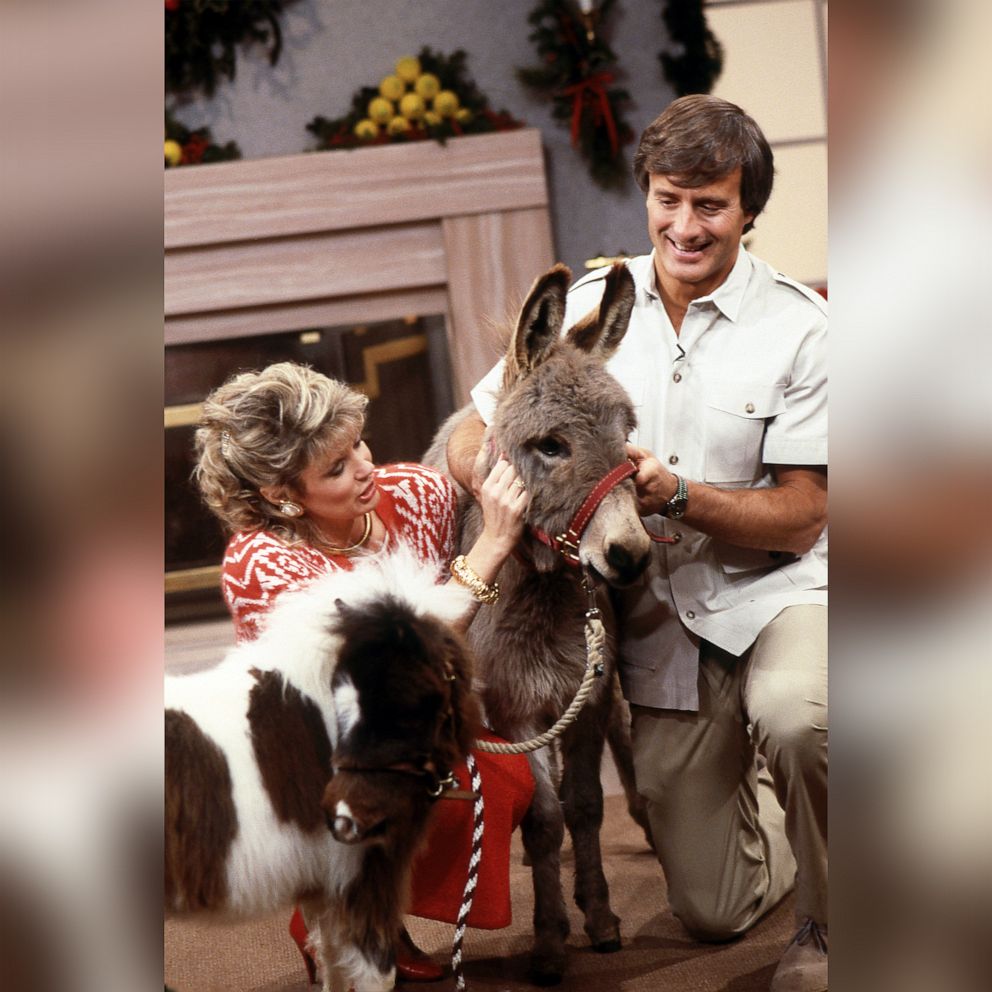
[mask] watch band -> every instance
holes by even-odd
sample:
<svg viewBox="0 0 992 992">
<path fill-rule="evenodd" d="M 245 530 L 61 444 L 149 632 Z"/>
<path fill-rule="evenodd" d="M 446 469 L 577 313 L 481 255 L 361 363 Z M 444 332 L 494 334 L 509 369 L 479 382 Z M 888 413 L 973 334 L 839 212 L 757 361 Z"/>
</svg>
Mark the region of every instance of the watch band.
<svg viewBox="0 0 992 992">
<path fill-rule="evenodd" d="M 684 478 L 676 475 L 677 484 L 677 488 L 675 493 L 665 505 L 662 511 L 662 515 L 670 519 L 681 519 L 685 514 L 687 507 L 687 484 Z"/>
</svg>

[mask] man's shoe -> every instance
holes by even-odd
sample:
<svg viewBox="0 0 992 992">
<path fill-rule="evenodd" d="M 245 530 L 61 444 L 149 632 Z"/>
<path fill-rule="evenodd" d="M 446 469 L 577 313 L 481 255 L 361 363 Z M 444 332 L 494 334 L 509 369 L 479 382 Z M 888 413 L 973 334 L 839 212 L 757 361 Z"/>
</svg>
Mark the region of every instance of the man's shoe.
<svg viewBox="0 0 992 992">
<path fill-rule="evenodd" d="M 807 919 L 792 940 L 781 959 L 771 982 L 770 992 L 828 992 L 828 957 L 827 928 Z"/>
</svg>

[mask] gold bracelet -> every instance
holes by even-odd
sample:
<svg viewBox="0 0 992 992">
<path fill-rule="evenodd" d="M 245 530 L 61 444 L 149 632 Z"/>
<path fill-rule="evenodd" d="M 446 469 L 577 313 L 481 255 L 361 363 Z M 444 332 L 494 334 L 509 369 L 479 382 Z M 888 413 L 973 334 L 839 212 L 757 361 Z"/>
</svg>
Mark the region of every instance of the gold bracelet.
<svg viewBox="0 0 992 992">
<path fill-rule="evenodd" d="M 468 563 L 464 555 L 459 555 L 451 563 L 451 574 L 456 581 L 470 590 L 476 600 L 482 603 L 491 605 L 497 602 L 499 598 L 499 588 L 498 583 L 494 582 L 490 585 L 484 582 Z"/>
</svg>

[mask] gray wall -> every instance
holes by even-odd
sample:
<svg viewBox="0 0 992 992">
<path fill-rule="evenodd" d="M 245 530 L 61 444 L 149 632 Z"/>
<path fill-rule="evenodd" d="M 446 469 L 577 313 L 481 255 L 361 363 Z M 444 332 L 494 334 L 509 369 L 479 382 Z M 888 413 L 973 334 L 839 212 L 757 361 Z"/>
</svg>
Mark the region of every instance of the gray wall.
<svg viewBox="0 0 992 992">
<path fill-rule="evenodd" d="M 534 97 L 515 80 L 514 68 L 538 61 L 527 21 L 534 0 L 295 0 L 283 14 L 284 51 L 276 67 L 270 68 L 260 49 L 239 49 L 235 82 L 221 84 L 213 98 L 175 106 L 176 117 L 189 127 L 210 126 L 216 142 L 237 141 L 246 158 L 293 154 L 316 146 L 305 126 L 317 114 L 333 119 L 349 111 L 352 95 L 361 85 L 375 86 L 400 55 L 417 53 L 425 45 L 446 55 L 461 47 L 468 53 L 467 70 L 495 109 L 504 108 L 543 134 L 551 201 L 555 246 L 558 257 L 580 275 L 585 259 L 599 254 L 636 253 L 648 250 L 643 200 L 632 179 L 621 192 L 605 191 L 594 184 L 580 155 L 571 148 L 568 130 L 551 119 L 549 103 Z M 658 0 L 622 0 L 615 7 L 605 36 L 619 56 L 618 80 L 633 96 L 624 114 L 636 136 L 674 98 L 656 55 L 668 43 Z M 623 148 L 629 166 L 633 143 Z"/>
</svg>

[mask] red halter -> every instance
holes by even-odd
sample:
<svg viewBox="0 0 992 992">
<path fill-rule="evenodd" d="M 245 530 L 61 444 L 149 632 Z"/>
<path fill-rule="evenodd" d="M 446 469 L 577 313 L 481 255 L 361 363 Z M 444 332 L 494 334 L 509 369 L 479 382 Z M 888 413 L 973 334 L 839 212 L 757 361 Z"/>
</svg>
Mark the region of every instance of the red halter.
<svg viewBox="0 0 992 992">
<path fill-rule="evenodd" d="M 567 564 L 573 567 L 579 567 L 580 563 L 578 552 L 579 542 L 594 513 L 606 495 L 621 482 L 637 473 L 637 467 L 632 461 L 627 460 L 614 468 L 602 478 L 588 495 L 572 519 L 567 529 L 561 534 L 554 537 L 533 526 L 529 527 L 530 533 L 539 541 L 559 553 Z M 653 534 L 645 529 L 653 542 L 671 544 L 676 542 L 674 538 Z"/>
</svg>

